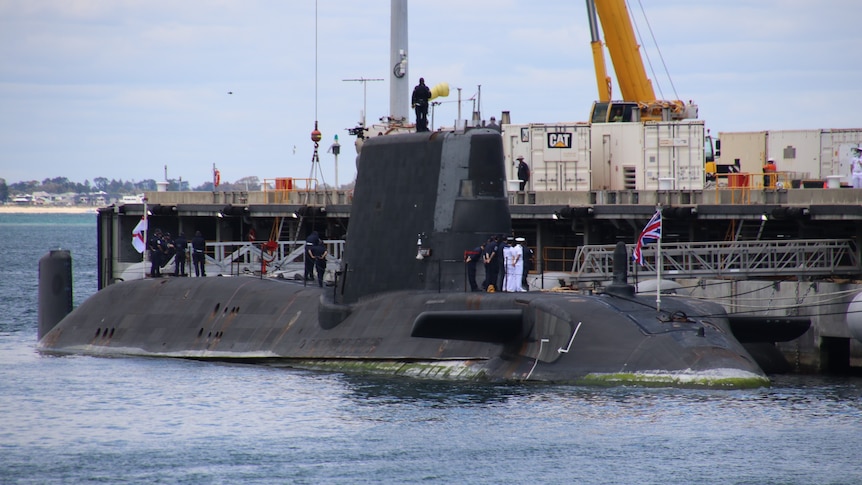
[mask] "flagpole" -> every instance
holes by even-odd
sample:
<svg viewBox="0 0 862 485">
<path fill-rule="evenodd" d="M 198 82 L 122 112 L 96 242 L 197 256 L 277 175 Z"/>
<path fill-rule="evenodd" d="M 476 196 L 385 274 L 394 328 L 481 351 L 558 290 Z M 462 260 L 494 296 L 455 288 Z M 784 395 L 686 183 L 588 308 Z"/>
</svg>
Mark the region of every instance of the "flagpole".
<svg viewBox="0 0 862 485">
<path fill-rule="evenodd" d="M 148 200 L 146 196 L 142 198 L 143 204 L 143 218 L 145 222 L 145 228 L 143 232 L 144 250 L 142 253 L 142 279 L 146 279 L 146 266 L 148 239 L 148 211 L 147 206 Z"/>
<path fill-rule="evenodd" d="M 657 246 L 655 262 L 656 266 L 656 305 L 657 311 L 660 311 L 660 290 L 662 258 L 661 252 L 662 224 L 661 204 L 657 204 L 655 213 L 641 232 L 637 239 L 633 256 L 639 265 L 645 266 L 645 259 L 643 255 L 643 248 L 655 238 Z"/>
<path fill-rule="evenodd" d="M 661 298 L 660 300 L 661 290 L 661 270 L 662 264 L 661 245 L 663 233 L 663 226 L 662 230 L 657 242 L 656 265 L 656 306 L 657 312 L 660 312 Z M 656 210 L 659 212 L 661 211 L 661 204 L 657 204 Z M 662 227 L 664 221 L 662 219 Z"/>
</svg>

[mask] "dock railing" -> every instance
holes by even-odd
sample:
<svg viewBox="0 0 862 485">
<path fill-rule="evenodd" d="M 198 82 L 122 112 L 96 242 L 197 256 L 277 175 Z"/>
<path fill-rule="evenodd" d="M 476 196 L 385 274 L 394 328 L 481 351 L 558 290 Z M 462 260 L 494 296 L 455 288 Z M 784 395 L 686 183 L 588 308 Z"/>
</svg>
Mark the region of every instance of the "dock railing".
<svg viewBox="0 0 862 485">
<path fill-rule="evenodd" d="M 808 173 L 785 171 L 763 173 L 750 173 L 744 172 L 715 174 L 715 203 L 751 204 L 751 190 L 784 191 L 801 188 L 840 188 L 840 177 L 827 175 L 826 180 L 811 180 Z"/>
<path fill-rule="evenodd" d="M 856 247 L 852 239 L 825 239 L 817 240 L 698 242 L 672 243 L 661 243 L 661 275 L 668 278 L 717 277 L 743 278 L 758 277 L 784 277 L 791 276 L 801 278 L 835 275 L 851 276 L 862 274 L 862 267 Z M 572 269 L 572 276 L 575 281 L 603 281 L 612 279 L 614 245 L 578 246 Z M 646 265 L 636 267 L 635 262 L 628 258 L 628 275 L 656 275 L 656 244 L 652 244 L 643 250 Z M 627 244 L 627 251 L 629 255 L 635 247 Z"/>
<path fill-rule="evenodd" d="M 267 249 L 267 243 L 256 241 L 224 241 L 222 242 L 208 242 L 206 254 L 207 264 L 218 266 L 223 274 L 229 274 L 234 275 L 246 273 L 255 273 L 267 274 L 290 269 L 303 268 L 305 245 L 305 241 L 279 241 L 274 244 L 271 251 Z M 343 255 L 345 240 L 323 240 L 328 252 L 327 261 L 332 262 L 339 262 Z"/>
</svg>

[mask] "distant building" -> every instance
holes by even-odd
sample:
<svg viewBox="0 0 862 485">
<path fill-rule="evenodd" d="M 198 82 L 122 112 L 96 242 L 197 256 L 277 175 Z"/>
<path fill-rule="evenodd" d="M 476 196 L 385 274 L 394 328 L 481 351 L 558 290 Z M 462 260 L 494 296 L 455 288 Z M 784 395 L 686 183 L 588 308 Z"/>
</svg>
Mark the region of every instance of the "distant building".
<svg viewBox="0 0 862 485">
<path fill-rule="evenodd" d="M 16 205 L 24 206 L 28 206 L 33 204 L 33 199 L 32 195 L 27 194 L 23 195 L 15 196 L 11 201 Z"/>
<path fill-rule="evenodd" d="M 103 191 L 98 191 L 85 194 L 81 194 L 77 196 L 78 204 L 85 205 L 103 207 L 107 205 L 107 193 Z"/>
</svg>

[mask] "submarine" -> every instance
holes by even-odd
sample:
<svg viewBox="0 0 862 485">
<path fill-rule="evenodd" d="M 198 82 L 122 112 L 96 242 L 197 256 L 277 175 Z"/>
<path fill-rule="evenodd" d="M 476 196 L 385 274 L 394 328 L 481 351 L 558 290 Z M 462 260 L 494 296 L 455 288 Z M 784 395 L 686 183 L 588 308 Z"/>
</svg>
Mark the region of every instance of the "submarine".
<svg viewBox="0 0 862 485">
<path fill-rule="evenodd" d="M 770 381 L 763 369 L 734 335 L 733 321 L 719 303 L 680 296 L 662 296 L 660 312 L 652 298 L 636 294 L 627 280 L 626 248 L 621 242 L 615 254 L 614 281 L 602 292 L 586 294 L 572 291 L 472 292 L 466 287 L 463 252 L 494 234 L 511 234 L 501 132 L 480 127 L 466 130 L 396 134 L 367 139 L 358 160 L 356 185 L 343 258 L 334 286 L 310 287 L 296 281 L 248 277 L 156 278 L 113 283 L 97 292 L 72 311 L 63 310 L 63 284 L 40 284 L 39 351 L 48 353 L 105 356 L 147 356 L 250 363 L 306 369 L 451 380 L 735 388 L 768 386 Z"/>
</svg>

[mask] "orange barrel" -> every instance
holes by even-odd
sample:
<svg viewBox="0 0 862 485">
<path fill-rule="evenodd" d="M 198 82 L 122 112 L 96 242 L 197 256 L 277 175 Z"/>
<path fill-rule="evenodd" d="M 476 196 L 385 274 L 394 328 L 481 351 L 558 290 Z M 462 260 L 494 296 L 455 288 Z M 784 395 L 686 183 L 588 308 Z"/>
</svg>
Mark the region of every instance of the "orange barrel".
<svg viewBox="0 0 862 485">
<path fill-rule="evenodd" d="M 737 188 L 749 187 L 749 174 L 737 173 L 729 173 L 728 176 L 728 187 Z"/>
<path fill-rule="evenodd" d="M 276 178 L 276 190 L 285 190 L 289 191 L 294 189 L 294 182 L 293 178 Z"/>
</svg>

